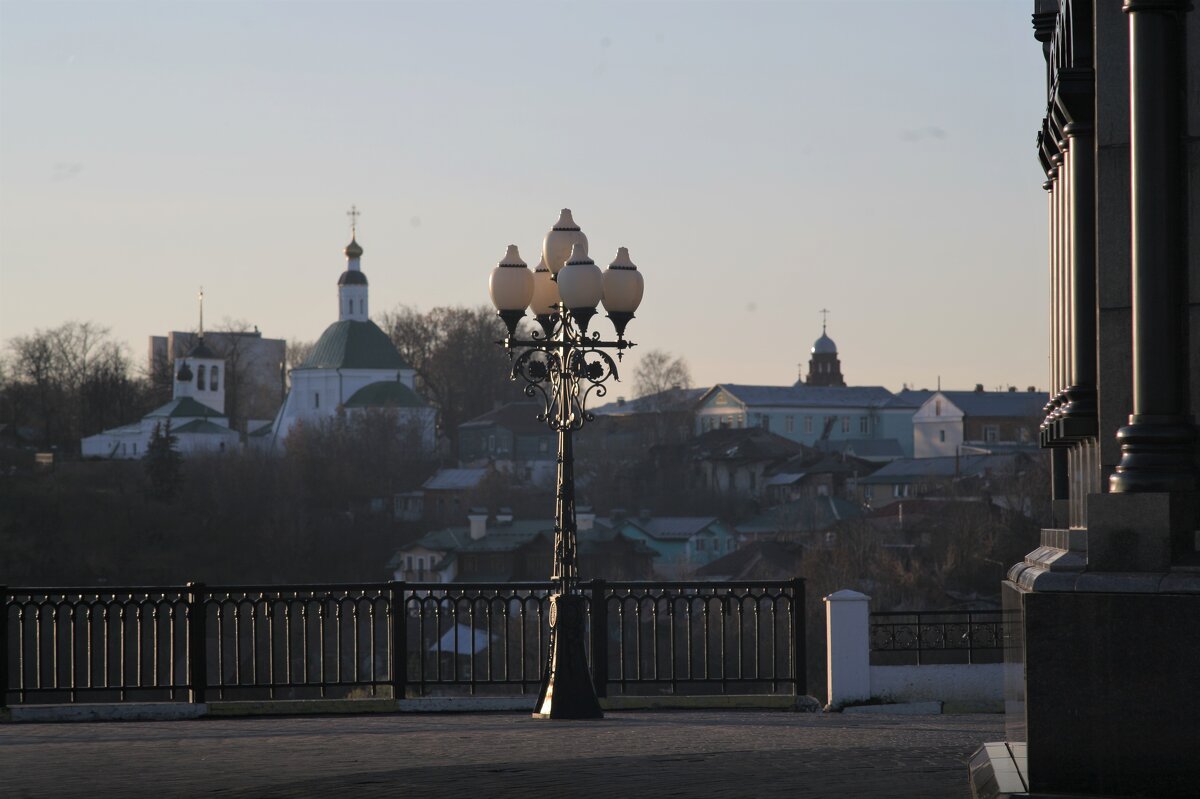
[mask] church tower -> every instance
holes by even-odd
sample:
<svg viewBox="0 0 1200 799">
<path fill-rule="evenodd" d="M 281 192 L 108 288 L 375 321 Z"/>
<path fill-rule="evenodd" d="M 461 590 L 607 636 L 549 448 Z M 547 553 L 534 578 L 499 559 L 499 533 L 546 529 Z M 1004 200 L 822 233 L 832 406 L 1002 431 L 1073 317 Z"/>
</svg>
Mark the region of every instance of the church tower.
<svg viewBox="0 0 1200 799">
<path fill-rule="evenodd" d="M 369 321 L 368 293 L 368 279 L 361 270 L 360 261 L 364 249 L 356 242 L 356 219 L 359 213 L 353 206 L 349 214 L 352 220 L 352 239 L 344 251 L 347 258 L 347 267 L 338 280 L 339 321 Z"/>
<path fill-rule="evenodd" d="M 214 410 L 219 414 L 225 414 L 225 361 L 208 347 L 204 341 L 203 318 L 203 288 L 199 295 L 200 310 L 199 331 L 196 343 L 180 361 L 173 389 L 173 399 L 191 398 Z"/>
<path fill-rule="evenodd" d="M 826 333 L 826 327 L 828 311 L 822 310 L 824 317 L 822 327 L 822 335 L 812 345 L 808 377 L 805 381 L 807 385 L 845 387 L 846 385 L 841 370 L 836 344 Z"/>
</svg>

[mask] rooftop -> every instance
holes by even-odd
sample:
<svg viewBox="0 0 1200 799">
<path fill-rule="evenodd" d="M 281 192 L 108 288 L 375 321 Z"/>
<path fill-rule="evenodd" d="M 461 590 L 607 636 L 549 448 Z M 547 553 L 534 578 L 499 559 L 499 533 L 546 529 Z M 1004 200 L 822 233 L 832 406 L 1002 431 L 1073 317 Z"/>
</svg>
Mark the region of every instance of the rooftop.
<svg viewBox="0 0 1200 799">
<path fill-rule="evenodd" d="M 833 407 L 884 407 L 895 397 L 889 390 L 881 386 L 815 386 L 799 383 L 791 386 L 774 386 L 731 384 L 718 384 L 711 391 L 722 389 L 747 406 L 792 407 L 812 407 L 816 408 Z"/>
<path fill-rule="evenodd" d="M 408 369 L 409 365 L 404 361 L 388 336 L 372 321 L 341 320 L 330 325 L 323 333 L 310 354 L 298 369 L 340 368 L 347 369 Z"/>
</svg>

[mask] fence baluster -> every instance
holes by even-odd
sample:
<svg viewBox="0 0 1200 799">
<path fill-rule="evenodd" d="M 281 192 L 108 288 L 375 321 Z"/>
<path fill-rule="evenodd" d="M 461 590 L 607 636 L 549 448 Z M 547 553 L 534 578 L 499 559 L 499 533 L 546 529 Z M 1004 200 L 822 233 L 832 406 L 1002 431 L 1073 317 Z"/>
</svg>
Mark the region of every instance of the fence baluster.
<svg viewBox="0 0 1200 799">
<path fill-rule="evenodd" d="M 207 686 L 206 611 L 204 601 L 205 585 L 201 582 L 189 582 L 187 586 L 188 596 L 187 626 L 188 632 L 189 686 L 189 702 L 196 704 L 205 703 Z"/>
</svg>

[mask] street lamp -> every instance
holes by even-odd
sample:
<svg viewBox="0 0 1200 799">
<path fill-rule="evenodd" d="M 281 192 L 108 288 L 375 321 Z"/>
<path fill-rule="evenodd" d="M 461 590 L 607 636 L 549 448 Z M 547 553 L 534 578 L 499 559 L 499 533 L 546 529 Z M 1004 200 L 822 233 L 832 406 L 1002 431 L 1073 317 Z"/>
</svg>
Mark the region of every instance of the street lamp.
<svg viewBox="0 0 1200 799">
<path fill-rule="evenodd" d="M 491 298 L 509 333 L 500 343 L 512 360 L 514 347 L 522 351 L 514 359 L 510 377 L 525 381 L 524 393 L 543 402 L 539 418 L 558 434 L 557 481 L 548 658 L 534 714 L 534 718 L 585 719 L 602 717 L 589 672 L 584 646 L 585 602 L 578 589 L 579 580 L 572 434 L 594 418 L 587 408 L 588 399 L 607 395 L 606 381 L 619 378 L 616 363 L 606 350 L 617 350 L 617 361 L 633 344 L 624 338 L 625 329 L 642 299 L 643 279 L 624 246 L 604 273 L 588 256 L 587 239 L 565 208 L 543 242 L 541 260 L 532 274 L 513 244 L 492 272 L 489 285 Z M 587 330 L 601 302 L 616 331 L 616 340 L 602 340 L 598 332 Z M 538 323 L 526 339 L 518 338 L 517 327 L 529 309 Z"/>
</svg>

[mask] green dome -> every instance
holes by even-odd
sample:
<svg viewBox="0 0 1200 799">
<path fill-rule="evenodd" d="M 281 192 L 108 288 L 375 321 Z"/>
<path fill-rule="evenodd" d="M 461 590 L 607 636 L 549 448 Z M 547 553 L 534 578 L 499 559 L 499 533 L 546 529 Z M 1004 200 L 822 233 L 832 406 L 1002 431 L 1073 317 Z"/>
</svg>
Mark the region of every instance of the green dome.
<svg viewBox="0 0 1200 799">
<path fill-rule="evenodd" d="M 317 342 L 308 358 L 297 369 L 327 368 L 332 369 L 387 369 L 394 370 L 410 368 L 398 352 L 388 337 L 373 321 L 342 320 L 329 326 Z"/>
<path fill-rule="evenodd" d="M 426 403 L 419 395 L 403 383 L 398 381 L 383 381 L 370 384 L 360 389 L 351 396 L 343 405 L 347 408 L 385 407 L 390 408 L 417 407 L 425 407 Z"/>
</svg>

